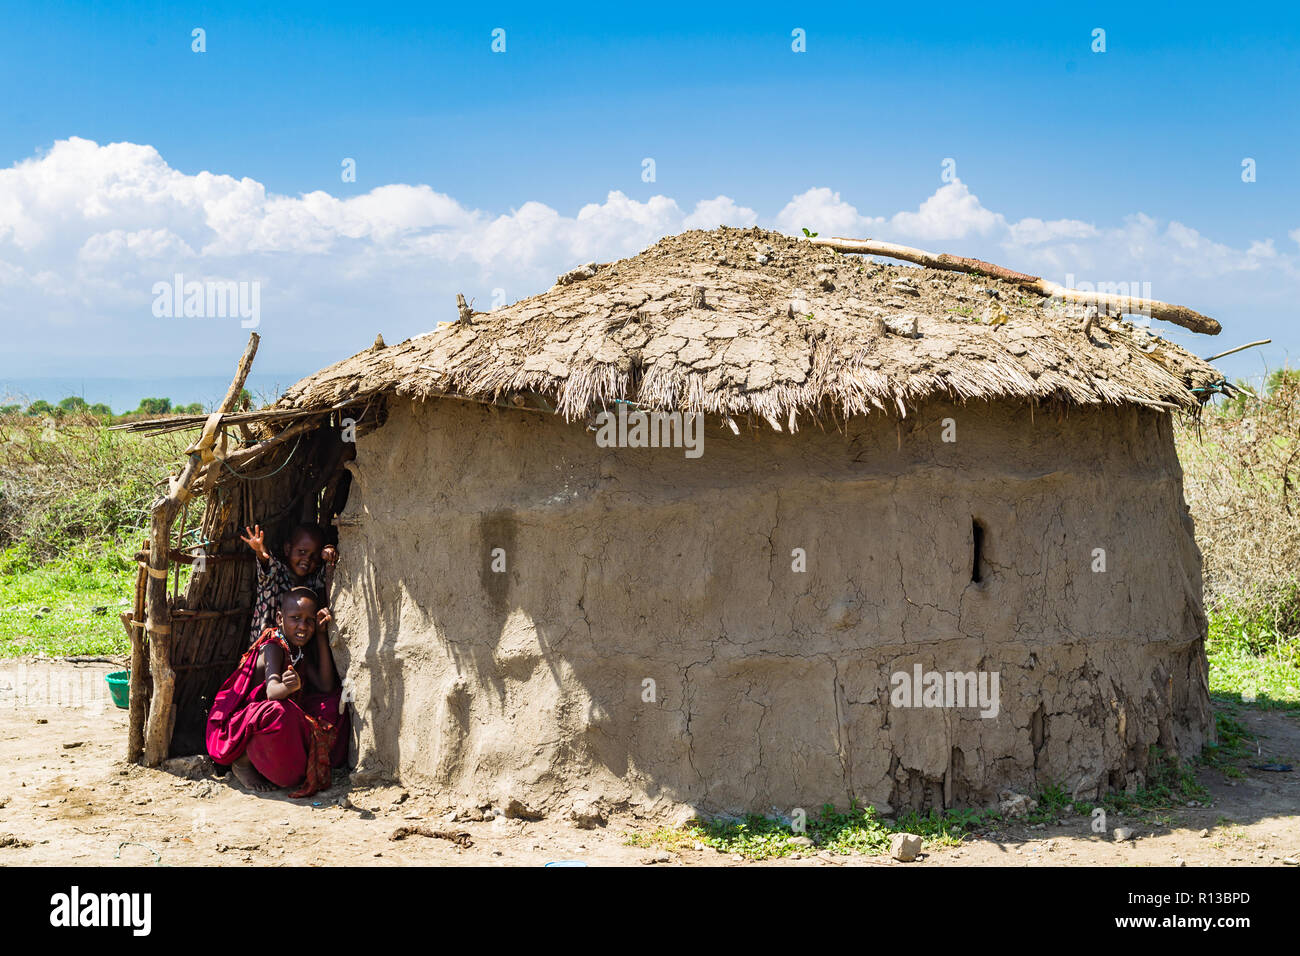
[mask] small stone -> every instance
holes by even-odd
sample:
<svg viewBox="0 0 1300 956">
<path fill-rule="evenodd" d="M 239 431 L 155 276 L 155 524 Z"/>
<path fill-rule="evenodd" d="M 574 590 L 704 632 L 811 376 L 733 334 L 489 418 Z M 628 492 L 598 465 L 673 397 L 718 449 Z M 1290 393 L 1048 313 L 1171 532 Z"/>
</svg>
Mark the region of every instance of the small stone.
<svg viewBox="0 0 1300 956">
<path fill-rule="evenodd" d="M 503 851 L 499 850 L 493 850 L 492 853 L 493 856 L 499 857 L 503 855 Z"/>
<path fill-rule="evenodd" d="M 1022 817 L 1036 809 L 1038 805 L 1036 801 L 1029 797 L 1009 790 L 1003 790 L 1000 794 L 998 809 L 1003 816 L 1014 817 Z"/>
<path fill-rule="evenodd" d="M 1205 838 L 1209 837 L 1210 833 L 1208 829 L 1203 829 L 1199 830 L 1199 835 L 1201 838 Z"/>
<path fill-rule="evenodd" d="M 918 316 L 914 313 L 904 313 L 897 315 L 891 316 L 883 320 L 888 331 L 897 336 L 915 338 L 919 336 L 919 329 Z"/>
<path fill-rule="evenodd" d="M 906 833 L 896 833 L 891 840 L 891 857 L 902 862 L 911 862 L 916 859 L 922 848 L 922 839 L 917 835 Z"/>
<path fill-rule="evenodd" d="M 1177 867 L 1186 867 L 1186 861 L 1180 857 L 1176 857 L 1174 860 L 1174 865 Z"/>
<path fill-rule="evenodd" d="M 1113 837 L 1116 842 L 1124 842 L 1133 838 L 1134 832 L 1131 828 L 1125 827 L 1118 827 L 1113 830 Z"/>
<path fill-rule="evenodd" d="M 10 795 L 0 795 L 0 810 L 7 806 L 11 799 Z"/>
<path fill-rule="evenodd" d="M 47 606 L 43 606 L 38 609 L 38 614 L 47 614 L 51 613 L 52 609 Z"/>
<path fill-rule="evenodd" d="M 173 758 L 163 761 L 161 768 L 170 773 L 186 777 L 190 779 L 198 779 L 208 774 L 212 767 L 211 759 L 206 755 L 193 755 L 189 756 Z"/>
<path fill-rule="evenodd" d="M 606 826 L 607 822 L 607 817 L 598 805 L 585 801 L 579 801 L 574 804 L 569 813 L 569 820 L 576 827 L 580 829 L 593 829 Z"/>
<path fill-rule="evenodd" d="M 755 262 L 760 265 L 766 265 L 770 261 L 768 256 L 760 254 L 755 257 Z"/>
<path fill-rule="evenodd" d="M 1188 801 L 1185 805 L 1189 808 L 1193 808 L 1199 805 L 1196 801 Z"/>
<path fill-rule="evenodd" d="M 510 797 L 504 808 L 504 816 L 513 819 L 519 819 L 531 821 L 543 820 L 544 813 L 528 806 L 520 800 Z"/>
<path fill-rule="evenodd" d="M 1293 857 L 1287 857 L 1282 860 L 1284 865 L 1293 866 L 1300 865 L 1300 859 Z"/>
<path fill-rule="evenodd" d="M 34 721 L 38 725 L 48 724 L 48 720 L 44 718 L 39 718 Z M 127 771 L 122 771 L 123 774 Z"/>
<path fill-rule="evenodd" d="M 814 841 L 809 837 L 801 835 L 802 836 L 790 837 L 787 842 L 793 845 L 807 847 L 811 847 L 815 845 Z"/>
</svg>

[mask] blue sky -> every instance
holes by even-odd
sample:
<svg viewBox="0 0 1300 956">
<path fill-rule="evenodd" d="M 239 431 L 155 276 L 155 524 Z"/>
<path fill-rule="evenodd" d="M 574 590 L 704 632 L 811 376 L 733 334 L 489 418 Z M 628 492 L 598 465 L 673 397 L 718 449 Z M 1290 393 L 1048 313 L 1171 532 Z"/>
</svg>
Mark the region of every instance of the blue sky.
<svg viewBox="0 0 1300 956">
<path fill-rule="evenodd" d="M 0 35 L 0 170 L 25 163 L 23 176 L 0 177 L 0 319 L 14 348 L 0 358 L 0 376 L 128 374 L 143 352 L 171 361 L 197 349 L 202 373 L 222 373 L 248 334 L 235 322 L 161 320 L 149 314 L 151 283 L 176 271 L 264 282 L 263 369 L 294 377 L 370 344 L 377 329 L 394 341 L 454 315 L 454 291 L 532 295 L 578 259 L 623 256 L 688 220 L 701 202 L 728 197 L 740 221 L 787 228 L 804 214 L 941 251 L 975 254 L 1063 282 L 1065 265 L 1077 262 L 1086 278 L 1150 280 L 1154 294 L 1221 317 L 1227 329 L 1219 339 L 1171 336 L 1205 354 L 1270 334 L 1276 346 L 1223 363 L 1232 374 L 1251 374 L 1294 355 L 1300 189 L 1296 89 L 1300 89 L 1300 15 L 1294 7 L 1181 4 L 1014 5 L 740 5 L 716 12 L 702 5 L 438 6 L 6 3 Z M 357 203 L 312 244 L 283 235 L 313 204 L 276 211 L 276 196 L 297 200 L 316 191 Z M 247 179 L 264 193 L 213 224 L 207 172 L 232 194 Z M 892 219 L 918 210 L 943 187 L 953 225 Z M 127 203 L 117 183 L 135 183 L 140 168 L 162 186 Z M 511 219 L 530 203 L 555 213 L 545 229 Z M 1029 220 L 1090 225 L 1055 228 L 1027 242 Z M 960 191 L 939 178 L 943 159 L 953 158 Z M 76 140 L 95 144 L 57 162 L 58 146 Z M 157 153 L 109 154 L 108 144 L 134 144 Z M 356 183 L 340 181 L 342 158 L 356 159 Z M 206 30 L 206 53 L 191 52 L 192 28 Z M 492 29 L 506 29 L 506 53 L 492 53 Z M 791 51 L 793 28 L 806 30 L 806 53 Z M 1256 160 L 1257 181 L 1241 181 L 1245 157 Z M 392 185 L 428 188 L 421 194 L 373 191 Z M 1094 28 L 1105 29 L 1105 53 L 1092 52 Z M 655 181 L 642 181 L 643 158 L 655 159 Z M 579 210 L 600 206 L 595 230 Z M 676 204 L 680 216 L 653 205 L 657 196 Z M 98 178 L 82 191 L 59 185 Z M 427 199 L 427 213 L 401 217 Z"/>
</svg>

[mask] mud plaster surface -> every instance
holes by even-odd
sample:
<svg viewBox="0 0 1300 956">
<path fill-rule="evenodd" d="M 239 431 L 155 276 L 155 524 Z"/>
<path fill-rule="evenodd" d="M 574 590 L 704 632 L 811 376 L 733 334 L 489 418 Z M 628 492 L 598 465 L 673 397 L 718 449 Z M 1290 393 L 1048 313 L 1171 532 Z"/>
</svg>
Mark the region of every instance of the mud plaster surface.
<svg viewBox="0 0 1300 956">
<path fill-rule="evenodd" d="M 664 816 L 688 807 L 710 813 L 867 803 L 897 808 L 988 804 L 1004 786 L 1024 791 L 1059 782 L 1081 797 L 1142 783 L 1151 744 L 1191 756 L 1210 732 L 1199 565 L 1167 417 L 1130 408 L 1074 410 L 1059 420 L 1015 406 L 930 404 L 906 418 L 855 419 L 844 434 L 805 430 L 795 435 L 708 430 L 703 458 L 691 460 L 675 449 L 601 449 L 581 424 L 467 403 L 394 401 L 387 425 L 361 439 L 347 514 L 340 519 L 340 562 L 335 584 L 336 654 L 356 700 L 354 755 L 361 770 L 472 802 L 517 800 L 552 813 L 584 800 Z M 987 720 L 974 709 L 896 708 L 889 704 L 890 674 L 923 669 L 1000 673 L 1000 714 Z M 983 581 L 972 583 L 972 518 L 985 527 Z M 956 443 L 940 441 L 945 416 L 956 420 Z M 807 552 L 807 572 L 792 572 L 794 548 Z M 490 570 L 495 548 L 505 550 L 506 572 Z M 1106 551 L 1106 572 L 1091 571 L 1096 548 Z"/>
</svg>

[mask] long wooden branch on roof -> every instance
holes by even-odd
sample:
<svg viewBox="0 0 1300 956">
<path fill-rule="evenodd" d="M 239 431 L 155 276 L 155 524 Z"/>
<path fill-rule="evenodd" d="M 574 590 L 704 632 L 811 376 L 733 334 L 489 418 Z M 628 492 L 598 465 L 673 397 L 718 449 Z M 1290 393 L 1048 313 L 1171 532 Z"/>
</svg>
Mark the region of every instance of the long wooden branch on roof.
<svg viewBox="0 0 1300 956">
<path fill-rule="evenodd" d="M 326 408 L 294 409 L 268 409 L 223 415 L 223 424 L 237 424 L 271 420 L 290 419 L 325 414 L 360 403 L 363 399 L 355 399 Z M 161 433 L 200 427 L 208 420 L 209 415 L 184 415 L 122 423 L 110 426 L 110 430 L 145 431 Z"/>
<path fill-rule="evenodd" d="M 876 255 L 903 260 L 936 269 L 966 273 L 980 273 L 1037 293 L 1065 301 L 1110 308 L 1124 313 L 1148 315 L 1203 334 L 1218 335 L 1222 327 L 1218 321 L 1185 307 L 1156 300 L 1071 289 L 1040 277 L 1017 272 L 982 260 L 945 254 L 935 254 L 911 247 L 873 239 L 835 238 L 808 238 L 810 244 L 844 253 Z"/>
</svg>

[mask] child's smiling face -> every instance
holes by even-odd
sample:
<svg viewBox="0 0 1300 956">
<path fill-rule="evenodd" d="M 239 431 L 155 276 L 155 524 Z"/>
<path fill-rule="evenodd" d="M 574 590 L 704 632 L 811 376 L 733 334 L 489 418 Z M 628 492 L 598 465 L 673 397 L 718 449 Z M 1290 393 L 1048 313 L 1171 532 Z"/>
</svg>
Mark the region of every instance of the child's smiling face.
<svg viewBox="0 0 1300 956">
<path fill-rule="evenodd" d="M 314 635 L 317 621 L 317 604 L 307 595 L 289 595 L 282 600 L 280 610 L 276 615 L 283 633 L 288 642 L 295 647 L 304 647 Z"/>
<path fill-rule="evenodd" d="M 320 565 L 323 541 L 309 532 L 301 532 L 283 547 L 288 569 L 300 580 L 309 577 Z"/>
</svg>

